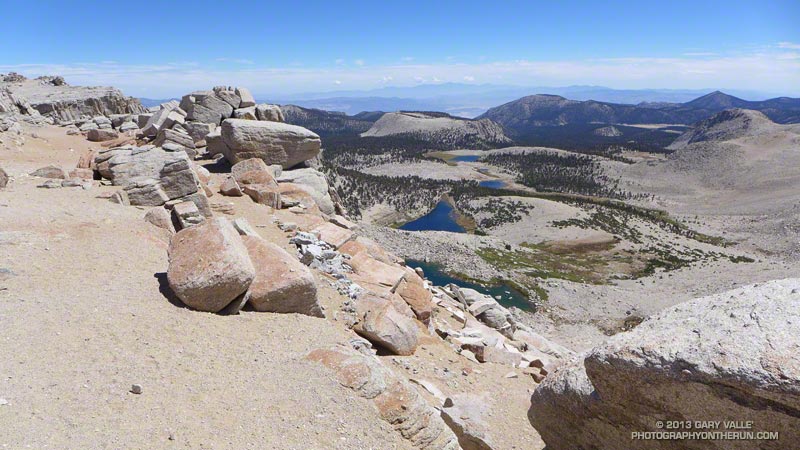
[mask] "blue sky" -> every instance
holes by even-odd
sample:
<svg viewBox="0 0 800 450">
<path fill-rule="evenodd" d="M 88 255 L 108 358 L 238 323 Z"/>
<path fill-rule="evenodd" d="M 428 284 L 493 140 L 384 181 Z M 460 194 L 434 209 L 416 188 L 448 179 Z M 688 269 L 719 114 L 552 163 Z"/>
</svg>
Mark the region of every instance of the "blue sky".
<svg viewBox="0 0 800 450">
<path fill-rule="evenodd" d="M 0 29 L 0 72 L 14 70 L 30 75 L 60 72 L 73 84 L 112 84 L 132 95 L 156 97 L 172 96 L 216 84 L 241 84 L 263 94 L 284 94 L 448 82 L 549 86 L 591 84 L 622 88 L 741 88 L 800 95 L 800 1 L 791 1 L 553 2 L 387 1 L 231 2 L 177 1 L 149 2 L 63 2 L 3 0 L 3 25 Z"/>
</svg>

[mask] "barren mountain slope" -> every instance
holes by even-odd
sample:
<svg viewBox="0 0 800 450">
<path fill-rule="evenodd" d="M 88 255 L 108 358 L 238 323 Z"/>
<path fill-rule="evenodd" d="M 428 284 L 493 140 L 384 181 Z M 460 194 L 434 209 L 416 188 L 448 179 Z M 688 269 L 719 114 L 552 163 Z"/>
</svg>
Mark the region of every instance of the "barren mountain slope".
<svg viewBox="0 0 800 450">
<path fill-rule="evenodd" d="M 775 212 L 796 201 L 800 192 L 800 125 L 778 125 L 755 111 L 732 110 L 719 113 L 678 138 L 675 145 L 681 148 L 660 163 L 642 162 L 623 168 L 621 175 L 635 189 L 652 193 L 665 198 L 674 210 L 686 213 L 705 211 L 711 213 L 756 213 Z"/>
<path fill-rule="evenodd" d="M 442 113 L 407 112 L 385 113 L 370 129 L 360 135 L 364 137 L 377 137 L 397 135 L 408 135 L 445 145 L 449 144 L 455 148 L 459 146 L 485 148 L 508 144 L 512 141 L 505 136 L 501 127 L 489 119 L 473 120 L 458 118 Z"/>
<path fill-rule="evenodd" d="M 797 218 L 800 208 L 800 125 L 779 125 L 770 121 L 757 112 L 736 110 L 720 113 L 680 137 L 676 142 L 681 148 L 662 161 L 641 162 L 633 165 L 618 167 L 622 185 L 631 192 L 650 193 L 656 195 L 650 205 L 666 209 L 673 214 L 691 217 L 702 216 L 709 226 L 701 231 L 711 234 L 727 234 L 729 238 L 755 248 L 788 258 L 800 256 L 796 234 L 800 227 Z"/>
</svg>

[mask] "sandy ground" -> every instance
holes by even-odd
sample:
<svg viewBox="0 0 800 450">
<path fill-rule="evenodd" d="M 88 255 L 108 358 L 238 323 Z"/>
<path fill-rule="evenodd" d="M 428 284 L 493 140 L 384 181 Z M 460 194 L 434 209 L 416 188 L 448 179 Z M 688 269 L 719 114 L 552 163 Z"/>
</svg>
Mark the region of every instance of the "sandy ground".
<svg viewBox="0 0 800 450">
<path fill-rule="evenodd" d="M 328 319 L 251 312 L 225 317 L 185 309 L 165 287 L 167 234 L 143 221 L 144 209 L 116 205 L 96 196 L 114 187 L 38 189 L 42 180 L 23 175 L 50 162 L 73 168 L 79 152 L 90 144 L 79 137 L 64 137 L 62 128 L 37 129 L 43 139 L 28 138 L 21 151 L 0 149 L 1 164 L 15 178 L 8 189 L 0 191 L 0 298 L 0 400 L 0 448 L 74 448 L 89 449 L 158 448 L 405 449 L 411 446 L 378 417 L 373 404 L 339 385 L 325 369 L 302 360 L 307 351 L 354 337 L 335 317 L 342 298 L 317 274 Z M 507 366 L 473 363 L 454 353 L 447 344 L 432 336 L 410 357 L 381 357 L 386 365 L 405 376 L 427 379 L 447 394 L 458 392 L 489 393 L 491 414 L 489 420 L 499 448 L 542 448 L 542 442 L 527 420 L 530 392 L 537 385 L 528 377 L 504 378 L 512 369 Z M 269 213 L 245 198 L 228 199 L 265 238 L 286 246 L 286 235 L 276 228 Z M 130 393 L 132 383 L 144 387 L 141 396 Z"/>
</svg>

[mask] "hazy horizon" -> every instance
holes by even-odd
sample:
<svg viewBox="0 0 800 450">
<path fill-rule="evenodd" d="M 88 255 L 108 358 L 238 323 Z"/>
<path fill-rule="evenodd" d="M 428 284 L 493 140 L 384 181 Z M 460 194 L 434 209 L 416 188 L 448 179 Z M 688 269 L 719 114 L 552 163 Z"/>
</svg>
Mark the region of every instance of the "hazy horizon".
<svg viewBox="0 0 800 450">
<path fill-rule="evenodd" d="M 75 85 L 112 85 L 135 97 L 164 98 L 215 85 L 243 85 L 260 94 L 290 96 L 303 93 L 378 89 L 382 87 L 452 83 L 539 86 L 595 85 L 619 89 L 713 89 L 775 92 L 800 97 L 800 4 L 782 0 L 766 4 L 741 1 L 727 2 L 722 10 L 716 2 L 673 2 L 668 9 L 658 5 L 597 4 L 590 2 L 550 5 L 510 2 L 492 5 L 446 2 L 429 3 L 378 4 L 305 2 L 301 15 L 295 5 L 240 5 L 228 14 L 217 14 L 217 3 L 179 1 L 167 8 L 139 3 L 139 10 L 158 9 L 145 20 L 121 30 L 118 18 L 130 13 L 126 4 L 87 3 L 67 6 L 50 1 L 50 7 L 13 0 L 5 7 L 6 23 L 0 30 L 0 39 L 15 45 L 5 47 L 0 72 L 15 71 L 31 77 L 56 73 Z"/>
</svg>

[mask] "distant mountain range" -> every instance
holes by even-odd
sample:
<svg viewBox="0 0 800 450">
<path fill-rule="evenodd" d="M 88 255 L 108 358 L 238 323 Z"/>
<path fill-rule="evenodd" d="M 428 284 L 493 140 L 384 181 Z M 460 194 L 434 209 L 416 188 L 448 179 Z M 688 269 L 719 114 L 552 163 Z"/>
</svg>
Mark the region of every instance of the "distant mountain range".
<svg viewBox="0 0 800 450">
<path fill-rule="evenodd" d="M 404 110 L 429 111 L 441 111 L 457 116 L 473 118 L 495 106 L 533 94 L 550 94 L 581 101 L 592 100 L 603 102 L 626 104 L 651 103 L 657 102 L 678 103 L 687 102 L 713 90 L 709 89 L 678 90 L 664 89 L 621 90 L 598 86 L 529 87 L 484 84 L 480 85 L 453 83 L 440 84 L 427 84 L 411 87 L 389 87 L 365 91 L 342 91 L 300 94 L 291 96 L 269 95 L 257 95 L 256 98 L 273 103 L 298 105 L 303 107 L 344 112 L 351 115 L 363 111 L 373 111 L 377 110 L 390 112 Z M 749 99 L 764 99 L 780 95 L 762 92 L 735 90 L 727 90 L 730 94 Z"/>
<path fill-rule="evenodd" d="M 296 105 L 308 108 L 342 112 L 353 115 L 363 111 L 439 111 L 462 117 L 474 118 L 491 108 L 533 94 L 557 95 L 573 100 L 583 101 L 592 100 L 602 102 L 623 104 L 656 103 L 684 103 L 706 94 L 714 89 L 615 89 L 599 86 L 531 87 L 484 84 L 440 83 L 436 84 L 426 84 L 410 87 L 387 87 L 371 90 L 356 90 L 309 93 L 291 95 L 263 94 L 254 96 L 259 102 Z M 730 94 L 741 98 L 756 100 L 780 96 L 774 93 L 738 90 L 725 90 Z M 140 98 L 142 104 L 148 108 L 173 99 L 158 99 Z"/>
<path fill-rule="evenodd" d="M 490 109 L 479 117 L 489 119 L 503 126 L 511 136 L 521 137 L 539 127 L 594 123 L 605 124 L 691 124 L 707 118 L 718 112 L 732 108 L 739 108 L 760 111 L 776 123 L 800 123 L 800 99 L 783 97 L 760 101 L 747 101 L 721 92 L 717 91 L 684 103 L 642 103 L 635 105 L 593 101 L 579 101 L 553 95 L 534 95 L 521 98 Z"/>
</svg>

